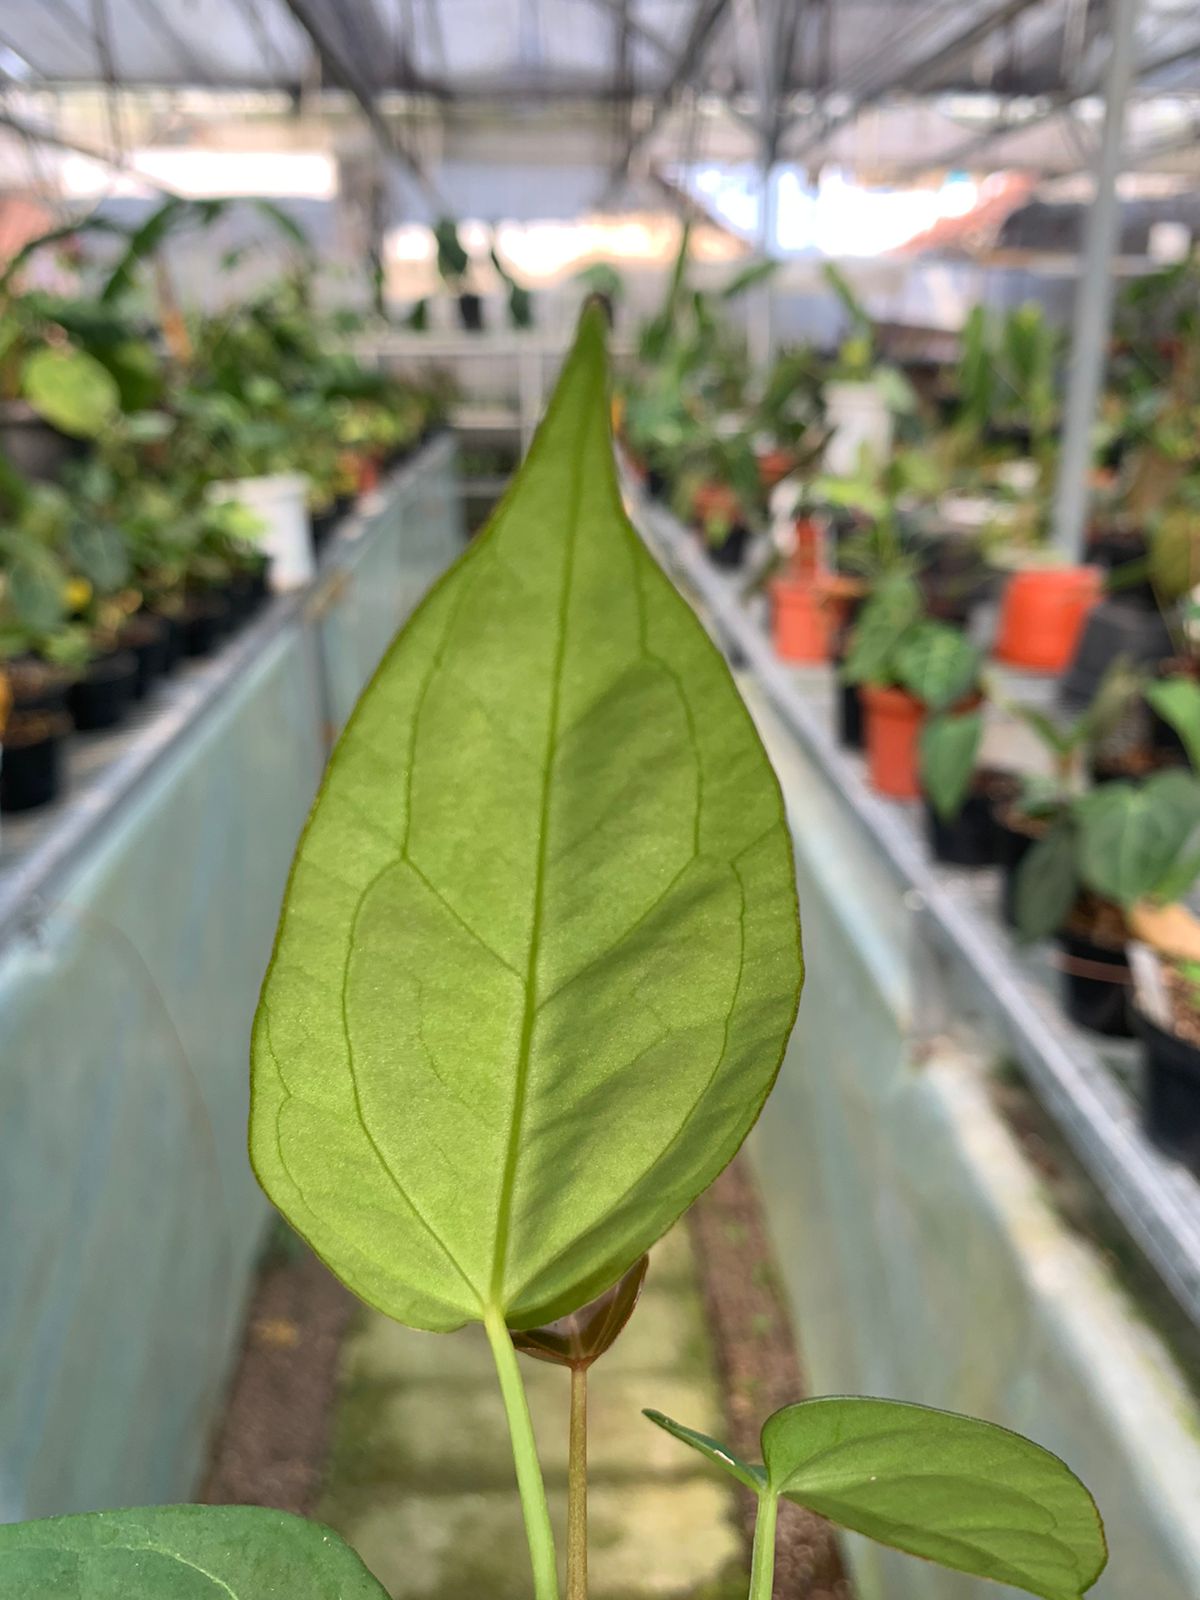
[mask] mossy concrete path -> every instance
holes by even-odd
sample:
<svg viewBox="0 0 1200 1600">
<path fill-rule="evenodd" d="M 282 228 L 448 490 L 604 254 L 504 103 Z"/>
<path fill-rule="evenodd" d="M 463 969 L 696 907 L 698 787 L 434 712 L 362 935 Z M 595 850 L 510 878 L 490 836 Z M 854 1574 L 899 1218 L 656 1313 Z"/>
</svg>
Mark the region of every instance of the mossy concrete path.
<svg viewBox="0 0 1200 1600">
<path fill-rule="evenodd" d="M 444 1337 L 415 1332 L 363 1310 L 346 1342 L 334 1444 L 320 1516 L 349 1539 L 396 1600 L 531 1600 L 531 1582 L 506 1427 L 490 1353 L 478 1327 Z M 591 1600 L 741 1600 L 747 1584 L 733 1492 L 714 1470 L 642 1417 L 642 1407 L 654 1407 L 708 1433 L 724 1434 L 722 1409 L 688 1235 L 681 1226 L 655 1250 L 642 1299 L 625 1333 L 590 1374 Z M 565 1509 L 568 1376 L 564 1369 L 521 1358 L 560 1546 Z"/>
</svg>

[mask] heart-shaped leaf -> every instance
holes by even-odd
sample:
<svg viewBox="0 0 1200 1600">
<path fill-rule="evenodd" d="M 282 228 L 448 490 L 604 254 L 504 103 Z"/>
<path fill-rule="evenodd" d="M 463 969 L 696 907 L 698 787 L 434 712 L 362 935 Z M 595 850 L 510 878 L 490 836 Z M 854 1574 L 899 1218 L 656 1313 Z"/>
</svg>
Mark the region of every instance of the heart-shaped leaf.
<svg viewBox="0 0 1200 1600">
<path fill-rule="evenodd" d="M 590 308 L 528 459 L 488 528 L 424 601 L 386 656 L 339 743 L 297 854 L 253 1036 L 251 1150 L 256 1174 L 280 1210 L 354 1291 L 398 1320 L 437 1331 L 501 1314 L 515 1328 L 543 1325 L 597 1297 L 643 1254 L 737 1151 L 771 1087 L 795 1016 L 801 971 L 791 847 L 777 783 L 723 660 L 630 526 L 619 500 L 609 428 L 602 311 Z"/>
<path fill-rule="evenodd" d="M 920 769 L 922 786 L 938 816 L 946 822 L 957 816 L 970 787 L 983 734 L 983 716 L 980 710 L 955 714 L 946 713 L 929 719 L 922 730 L 920 741 Z"/>
<path fill-rule="evenodd" d="M 1064 924 L 1079 894 L 1078 830 L 1068 815 L 1057 819 L 1044 837 L 1036 841 L 1023 858 L 1017 871 L 1015 890 L 1015 918 L 1021 938 L 1030 941 L 1046 937 L 1058 931 Z"/>
<path fill-rule="evenodd" d="M 767 1486 L 767 1473 L 763 1467 L 748 1463 L 709 1436 L 687 1427 L 657 1411 L 648 1409 L 642 1412 L 648 1419 L 682 1442 L 686 1444 L 755 1493 L 761 1493 Z"/>
<path fill-rule="evenodd" d="M 75 437 L 88 438 L 96 436 L 119 410 L 120 396 L 116 380 L 100 362 L 84 352 L 45 347 L 34 352 L 23 365 L 21 382 L 23 394 L 38 415 L 64 433 Z"/>
<path fill-rule="evenodd" d="M 936 621 L 924 621 L 911 629 L 896 647 L 894 667 L 898 682 L 932 711 L 939 712 L 950 708 L 976 686 L 980 665 L 980 652 L 958 629 Z"/>
<path fill-rule="evenodd" d="M 1020 1435 L 979 1420 L 911 1404 L 867 1398 L 832 1398 L 805 1401 L 776 1412 L 763 1426 L 762 1448 L 772 1490 L 841 1525 L 894 1547 L 954 1569 L 1006 1583 L 1047 1600 L 1077 1600 L 1098 1578 L 1107 1560 L 1103 1532 L 1096 1506 L 1085 1487 L 1057 1457 Z"/>
<path fill-rule="evenodd" d="M 1188 773 L 1179 770 L 1160 773 L 1137 785 L 1123 782 L 1103 784 L 1075 805 L 1080 821 L 1080 873 L 1089 888 L 1126 906 L 1155 892 L 1182 855 L 1200 823 L 1200 783 Z"/>
<path fill-rule="evenodd" d="M 350 1547 L 326 1527 L 277 1511 L 254 1507 L 176 1506 L 128 1511 L 109 1511 L 0 1526 L 0 1600 L 280 1600 L 386 1600 L 386 1593 Z"/>
<path fill-rule="evenodd" d="M 921 605 L 920 591 L 910 575 L 902 572 L 890 575 L 878 583 L 856 622 L 843 672 L 846 681 L 856 683 L 886 682 L 890 680 L 894 663 L 893 655 L 904 636 L 919 617 Z"/>
</svg>

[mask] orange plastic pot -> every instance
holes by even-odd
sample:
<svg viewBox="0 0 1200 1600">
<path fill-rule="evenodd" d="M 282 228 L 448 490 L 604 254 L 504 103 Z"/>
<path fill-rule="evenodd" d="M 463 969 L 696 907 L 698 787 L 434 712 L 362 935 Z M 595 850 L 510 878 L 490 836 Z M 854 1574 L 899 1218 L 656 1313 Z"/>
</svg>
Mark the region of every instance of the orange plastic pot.
<svg viewBox="0 0 1200 1600">
<path fill-rule="evenodd" d="M 734 522 L 740 518 L 740 505 L 735 491 L 727 485 L 712 480 L 698 485 L 692 496 L 692 512 L 694 517 L 702 526 L 711 520 L 718 519 Z"/>
<path fill-rule="evenodd" d="M 795 663 L 820 663 L 829 660 L 831 637 L 830 619 L 820 588 L 810 580 L 789 576 L 776 578 L 770 585 L 773 640 L 777 655 L 783 660 Z"/>
<path fill-rule="evenodd" d="M 795 454 L 779 446 L 759 453 L 757 459 L 760 477 L 764 489 L 771 490 L 791 472 L 796 463 Z"/>
<path fill-rule="evenodd" d="M 925 718 L 925 708 L 915 697 L 898 688 L 863 685 L 860 689 L 866 724 L 865 737 L 869 780 L 878 793 L 897 799 L 912 800 L 919 797 L 919 737 Z"/>
<path fill-rule="evenodd" d="M 1102 594 L 1102 574 L 1099 568 L 1087 566 L 1070 568 L 1038 569 L 1013 574 L 1005 590 L 995 648 L 996 658 L 1009 665 L 1050 673 L 1063 673 L 1072 661 L 1087 616 Z"/>
</svg>

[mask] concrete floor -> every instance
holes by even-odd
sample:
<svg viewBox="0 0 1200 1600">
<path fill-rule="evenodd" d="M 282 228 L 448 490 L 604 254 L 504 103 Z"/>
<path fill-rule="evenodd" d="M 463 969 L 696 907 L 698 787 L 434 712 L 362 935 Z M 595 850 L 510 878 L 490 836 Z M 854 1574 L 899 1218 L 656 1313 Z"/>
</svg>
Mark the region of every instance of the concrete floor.
<svg viewBox="0 0 1200 1600">
<path fill-rule="evenodd" d="M 507 1433 L 490 1353 L 478 1327 L 445 1337 L 414 1332 L 364 1310 L 345 1346 L 340 1407 L 321 1518 L 347 1537 L 396 1600 L 530 1600 L 531 1580 Z M 747 1579 L 729 1481 L 640 1416 L 643 1407 L 653 1406 L 706 1433 L 724 1434 L 721 1405 L 688 1236 L 682 1227 L 655 1249 L 642 1300 L 621 1339 L 592 1372 L 590 1386 L 591 1600 L 743 1600 Z M 568 1377 L 565 1370 L 524 1358 L 522 1364 L 560 1544 L 565 1506 Z"/>
</svg>

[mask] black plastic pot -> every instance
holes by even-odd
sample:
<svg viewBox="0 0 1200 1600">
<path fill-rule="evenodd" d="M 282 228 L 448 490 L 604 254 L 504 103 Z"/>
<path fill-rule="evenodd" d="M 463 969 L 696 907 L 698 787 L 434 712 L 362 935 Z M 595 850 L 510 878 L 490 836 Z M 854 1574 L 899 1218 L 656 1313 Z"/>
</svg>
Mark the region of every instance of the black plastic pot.
<svg viewBox="0 0 1200 1600">
<path fill-rule="evenodd" d="M 12 662 L 6 673 L 12 696 L 12 707 L 14 714 L 24 713 L 63 714 L 67 708 L 67 695 L 73 679 L 65 670 L 52 667 L 35 657 L 23 657 Z"/>
<path fill-rule="evenodd" d="M 993 810 L 993 834 L 995 859 L 1001 870 L 1000 916 L 1009 928 L 1017 930 L 1016 906 L 1016 885 L 1019 868 L 1027 853 L 1037 841 L 1037 836 L 1015 827 L 1006 819 L 1005 807 Z"/>
<path fill-rule="evenodd" d="M 744 524 L 735 524 L 720 542 L 705 541 L 705 547 L 710 559 L 716 567 L 727 570 L 739 569 L 744 559 L 751 537 L 749 529 Z"/>
<path fill-rule="evenodd" d="M 257 613 L 270 597 L 270 585 L 269 580 L 271 561 L 269 557 L 264 556 L 261 561 L 245 574 L 249 611 L 251 615 Z"/>
<path fill-rule="evenodd" d="M 848 683 L 838 679 L 838 740 L 843 748 L 861 750 L 865 748 L 865 723 L 859 687 L 856 683 Z"/>
<path fill-rule="evenodd" d="M 1195 1168 L 1200 1167 L 1200 1050 L 1193 1044 L 1160 1028 L 1134 1007 L 1130 1007 L 1134 1028 L 1144 1048 L 1143 1120 L 1148 1137 L 1159 1147 Z"/>
<path fill-rule="evenodd" d="M 162 675 L 167 676 L 175 671 L 183 657 L 183 627 L 178 617 L 162 613 L 153 613 L 155 619 L 163 626 L 164 648 Z"/>
<path fill-rule="evenodd" d="M 458 306 L 460 319 L 464 328 L 468 331 L 483 331 L 483 309 L 481 297 L 474 293 L 464 292 L 458 296 Z"/>
<path fill-rule="evenodd" d="M 65 717 L 45 718 L 45 730 L 41 737 L 7 742 L 0 753 L 0 813 L 13 814 L 28 811 L 52 802 L 60 793 L 62 781 L 62 742 L 69 725 Z"/>
<path fill-rule="evenodd" d="M 45 482 L 59 482 L 68 463 L 83 455 L 85 444 L 62 433 L 39 416 L 28 403 L 22 400 L 0 401 L 0 452 L 5 460 L 26 477 Z"/>
<path fill-rule="evenodd" d="M 138 663 L 132 652 L 118 649 L 92 661 L 85 672 L 71 687 L 68 693 L 68 706 L 76 728 L 81 731 L 93 731 L 115 727 L 123 720 L 133 700 L 138 676 Z"/>
<path fill-rule="evenodd" d="M 133 697 L 140 701 L 147 696 L 155 681 L 167 671 L 170 648 L 169 630 L 165 620 L 144 612 L 133 619 L 123 632 L 120 640 L 121 648 L 134 656 L 137 666 Z"/>
<path fill-rule="evenodd" d="M 1087 541 L 1086 559 L 1091 564 L 1101 566 L 1110 576 L 1115 598 L 1146 610 L 1157 611 L 1156 596 L 1145 570 L 1148 551 L 1145 531 L 1131 528 L 1111 527 L 1094 530 Z"/>
<path fill-rule="evenodd" d="M 231 614 L 228 599 L 215 591 L 209 594 L 191 598 L 180 618 L 184 655 L 190 658 L 205 657 L 219 646 L 229 626 Z"/>
<path fill-rule="evenodd" d="M 318 551 L 322 549 L 333 534 L 339 519 L 339 513 L 335 502 L 323 510 L 312 515 L 311 520 L 312 536 L 314 547 Z"/>
<path fill-rule="evenodd" d="M 1138 665 L 1156 662 L 1171 654 L 1170 634 L 1159 612 L 1146 610 L 1134 603 L 1109 598 L 1095 606 L 1087 618 L 1072 662 L 1060 685 L 1060 699 L 1066 708 L 1079 711 L 1091 703 L 1102 679 L 1114 660 L 1123 656 Z"/>
<path fill-rule="evenodd" d="M 667 495 L 669 487 L 666 477 L 660 469 L 653 467 L 649 467 L 646 472 L 645 483 L 645 489 L 648 496 L 656 501 L 662 501 Z"/>
<path fill-rule="evenodd" d="M 1061 958 L 1064 1003 L 1067 1014 L 1080 1026 L 1109 1037 L 1132 1037 L 1129 998 L 1131 977 L 1125 948 L 1100 945 L 1085 937 L 1065 931 L 1056 936 Z"/>
</svg>

